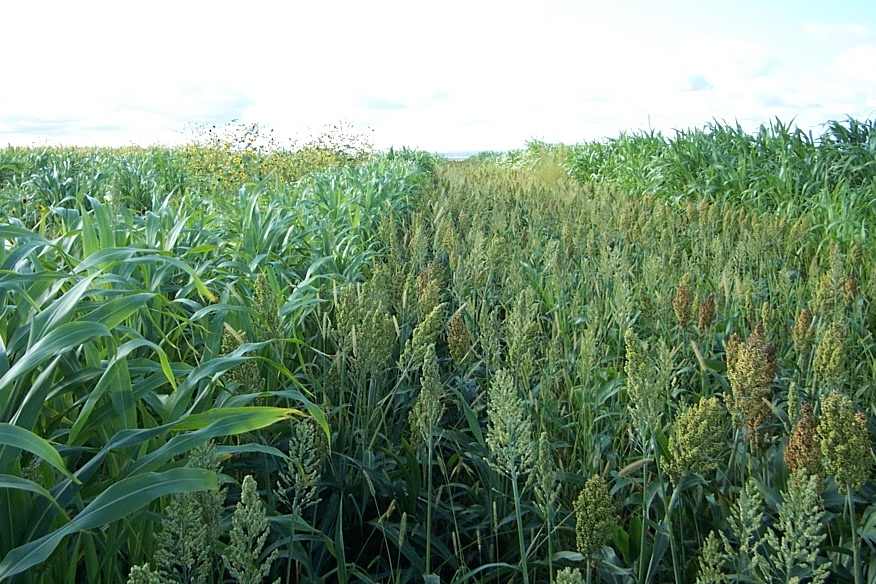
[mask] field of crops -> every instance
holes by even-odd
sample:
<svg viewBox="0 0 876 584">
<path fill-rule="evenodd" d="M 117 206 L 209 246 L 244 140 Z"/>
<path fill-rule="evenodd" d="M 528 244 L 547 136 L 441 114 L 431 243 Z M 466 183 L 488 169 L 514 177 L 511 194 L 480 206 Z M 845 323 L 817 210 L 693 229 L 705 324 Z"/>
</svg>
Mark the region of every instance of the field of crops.
<svg viewBox="0 0 876 584">
<path fill-rule="evenodd" d="M 361 141 L 336 136 L 294 148 L 262 147 L 256 127 L 239 127 L 180 149 L 0 149 L 0 583 L 412 582 L 876 582 L 876 488 L 872 476 L 876 407 L 876 250 L 869 228 L 876 224 L 876 122 L 846 120 L 814 136 L 776 122 L 752 135 L 718 123 L 672 138 L 646 132 L 572 147 L 532 142 L 525 149 L 457 162 L 409 150 L 375 154 Z"/>
</svg>

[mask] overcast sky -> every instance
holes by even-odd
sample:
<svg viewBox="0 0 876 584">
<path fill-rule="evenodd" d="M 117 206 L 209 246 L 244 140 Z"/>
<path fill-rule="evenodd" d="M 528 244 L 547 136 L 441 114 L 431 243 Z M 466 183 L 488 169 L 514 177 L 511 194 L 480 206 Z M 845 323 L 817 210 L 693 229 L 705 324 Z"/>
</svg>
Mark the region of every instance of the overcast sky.
<svg viewBox="0 0 876 584">
<path fill-rule="evenodd" d="M 750 129 L 775 117 L 817 132 L 827 119 L 876 118 L 876 0 L 662 0 L 532 0 L 528 2 L 480 0 L 355 0 L 288 0 L 284 2 L 94 1 L 28 1 L 3 2 L 0 16 L 0 145 L 38 144 L 113 145 L 179 142 L 188 123 L 223 124 L 235 118 L 273 129 L 279 136 L 292 136 L 342 120 L 370 130 L 377 147 L 409 146 L 438 152 L 519 148 L 532 139 L 571 143 L 614 136 L 623 131 L 652 128 L 665 131 L 697 127 L 717 118 Z"/>
</svg>

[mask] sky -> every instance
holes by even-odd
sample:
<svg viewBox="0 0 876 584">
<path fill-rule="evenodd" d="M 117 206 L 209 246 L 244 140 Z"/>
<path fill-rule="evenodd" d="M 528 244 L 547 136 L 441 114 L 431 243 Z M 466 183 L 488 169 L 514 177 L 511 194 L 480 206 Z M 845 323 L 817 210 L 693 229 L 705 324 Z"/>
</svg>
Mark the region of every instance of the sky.
<svg viewBox="0 0 876 584">
<path fill-rule="evenodd" d="M 739 125 L 750 131 L 777 118 L 818 134 L 827 120 L 876 119 L 876 0 L 661 0 L 442 0 L 288 0 L 281 2 L 204 2 L 193 0 L 28 2 L 4 2 L 0 14 L 0 145 L 128 145 L 175 144 L 190 138 L 195 125 L 224 125 L 233 120 L 256 124 L 282 138 L 301 137 L 341 122 L 367 134 L 377 148 L 406 146 L 436 152 L 515 149 L 532 140 L 571 143 L 609 138 L 624 132 L 653 129 L 668 133 L 702 126 L 714 120 Z"/>
</svg>

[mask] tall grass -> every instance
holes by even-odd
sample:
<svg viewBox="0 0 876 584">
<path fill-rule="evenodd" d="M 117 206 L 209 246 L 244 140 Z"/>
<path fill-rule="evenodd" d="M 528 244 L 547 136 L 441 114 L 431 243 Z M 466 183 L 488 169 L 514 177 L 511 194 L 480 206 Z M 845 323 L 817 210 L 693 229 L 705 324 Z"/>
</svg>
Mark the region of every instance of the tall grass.
<svg viewBox="0 0 876 584">
<path fill-rule="evenodd" d="M 295 176 L 269 169 L 269 153 L 216 146 L 204 156 L 226 167 L 215 174 L 193 165 L 192 151 L 2 151 L 0 197 L 9 204 L 0 249 L 0 510 L 0 581 L 121 581 L 171 569 L 169 546 L 188 528 L 171 517 L 185 500 L 220 514 L 214 540 L 201 554 L 209 582 L 241 578 L 246 565 L 257 578 L 294 582 L 709 581 L 861 581 L 874 578 L 871 427 L 876 373 L 876 270 L 867 227 L 872 211 L 872 123 L 848 121 L 815 138 L 777 123 L 753 135 L 717 124 L 667 140 L 654 132 L 570 147 L 533 143 L 521 151 L 451 163 L 409 150 L 334 159 Z M 261 571 L 241 560 L 242 533 L 261 534 Z M 213 443 L 216 458 L 204 462 L 204 446 Z"/>
</svg>

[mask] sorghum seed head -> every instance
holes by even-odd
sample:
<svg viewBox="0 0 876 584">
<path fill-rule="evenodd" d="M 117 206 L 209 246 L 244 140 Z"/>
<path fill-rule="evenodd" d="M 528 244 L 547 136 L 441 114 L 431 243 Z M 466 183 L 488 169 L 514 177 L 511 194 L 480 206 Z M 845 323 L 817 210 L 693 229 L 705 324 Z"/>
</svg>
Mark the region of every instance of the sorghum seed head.
<svg viewBox="0 0 876 584">
<path fill-rule="evenodd" d="M 448 325 L 447 338 L 448 345 L 451 357 L 459 364 L 464 365 L 468 362 L 470 351 L 474 341 L 470 332 L 461 313 L 457 311 L 451 319 Z"/>
<path fill-rule="evenodd" d="M 672 304 L 676 317 L 678 323 L 681 327 L 685 327 L 690 320 L 692 312 L 693 295 L 691 289 L 691 278 L 689 274 L 685 274 L 682 279 L 678 287 L 674 298 Z"/>
<path fill-rule="evenodd" d="M 848 276 L 843 285 L 843 297 L 846 307 L 850 307 L 853 303 L 856 297 L 858 288 L 858 282 L 854 276 Z"/>
<path fill-rule="evenodd" d="M 843 326 L 835 323 L 828 328 L 816 350 L 813 365 L 813 370 L 818 381 L 831 391 L 840 391 L 846 379 L 845 360 L 845 331 Z"/>
<path fill-rule="evenodd" d="M 434 344 L 430 344 L 426 349 L 421 380 L 421 390 L 409 414 L 409 422 L 411 427 L 414 444 L 428 444 L 432 437 L 433 429 L 439 422 L 444 409 L 441 403 L 441 390 L 442 390 Z"/>
<path fill-rule="evenodd" d="M 734 416 L 734 423 L 738 428 L 744 424 L 747 434 L 755 443 L 759 443 L 763 438 L 757 429 L 770 420 L 772 415 L 768 401 L 772 394 L 771 384 L 776 374 L 775 347 L 773 343 L 766 343 L 762 326 L 758 324 L 745 343 L 741 345 L 741 338 L 734 334 L 727 342 L 727 375 L 731 386 L 732 398 L 730 402 L 730 408 Z"/>
<path fill-rule="evenodd" d="M 554 582 L 557 584 L 584 584 L 585 580 L 578 568 L 573 569 L 569 567 L 567 567 L 557 572 Z"/>
<path fill-rule="evenodd" d="M 537 448 L 533 435 L 533 430 L 526 403 L 518 394 L 512 375 L 507 370 L 500 370 L 494 376 L 488 388 L 487 414 L 488 420 L 486 442 L 491 454 L 495 459 L 494 469 L 512 477 L 526 474 L 533 468 L 537 453 Z"/>
<path fill-rule="evenodd" d="M 789 386 L 787 400 L 787 413 L 789 424 L 789 431 L 793 431 L 801 417 L 802 413 L 798 388 L 796 383 L 792 381 Z"/>
<path fill-rule="evenodd" d="M 843 394 L 832 392 L 824 400 L 821 406 L 821 414 L 817 429 L 826 472 L 834 476 L 838 484 L 846 488 L 857 489 L 864 481 L 869 473 L 871 462 L 871 445 L 868 434 L 866 417 L 861 412 L 855 412 L 851 399 Z"/>
<path fill-rule="evenodd" d="M 726 411 L 717 396 L 700 400 L 700 402 L 681 412 L 676 421 L 668 443 L 671 459 L 666 466 L 667 472 L 675 484 L 682 477 L 695 472 L 705 474 L 717 468 L 720 456 L 725 444 L 724 435 L 726 427 Z"/>
<path fill-rule="evenodd" d="M 699 307 L 699 317 L 697 326 L 697 330 L 701 332 L 708 328 L 714 319 L 715 315 L 715 296 L 711 293 Z"/>
<path fill-rule="evenodd" d="M 789 439 L 784 456 L 785 462 L 792 474 L 803 472 L 811 476 L 819 476 L 821 463 L 821 450 L 816 431 L 816 424 L 812 408 L 809 403 L 804 403 L 801 409 L 801 415 Z"/>
<path fill-rule="evenodd" d="M 792 335 L 794 347 L 797 354 L 803 358 L 807 358 L 811 350 L 812 343 L 814 336 L 814 330 L 812 327 L 812 316 L 808 308 L 803 307 L 801 310 L 792 330 Z"/>
<path fill-rule="evenodd" d="M 605 480 L 599 475 L 594 475 L 585 484 L 575 503 L 576 527 L 576 542 L 578 551 L 586 558 L 593 559 L 600 551 L 603 545 L 611 539 L 612 532 L 617 522 L 617 516 L 614 505 Z"/>
</svg>

